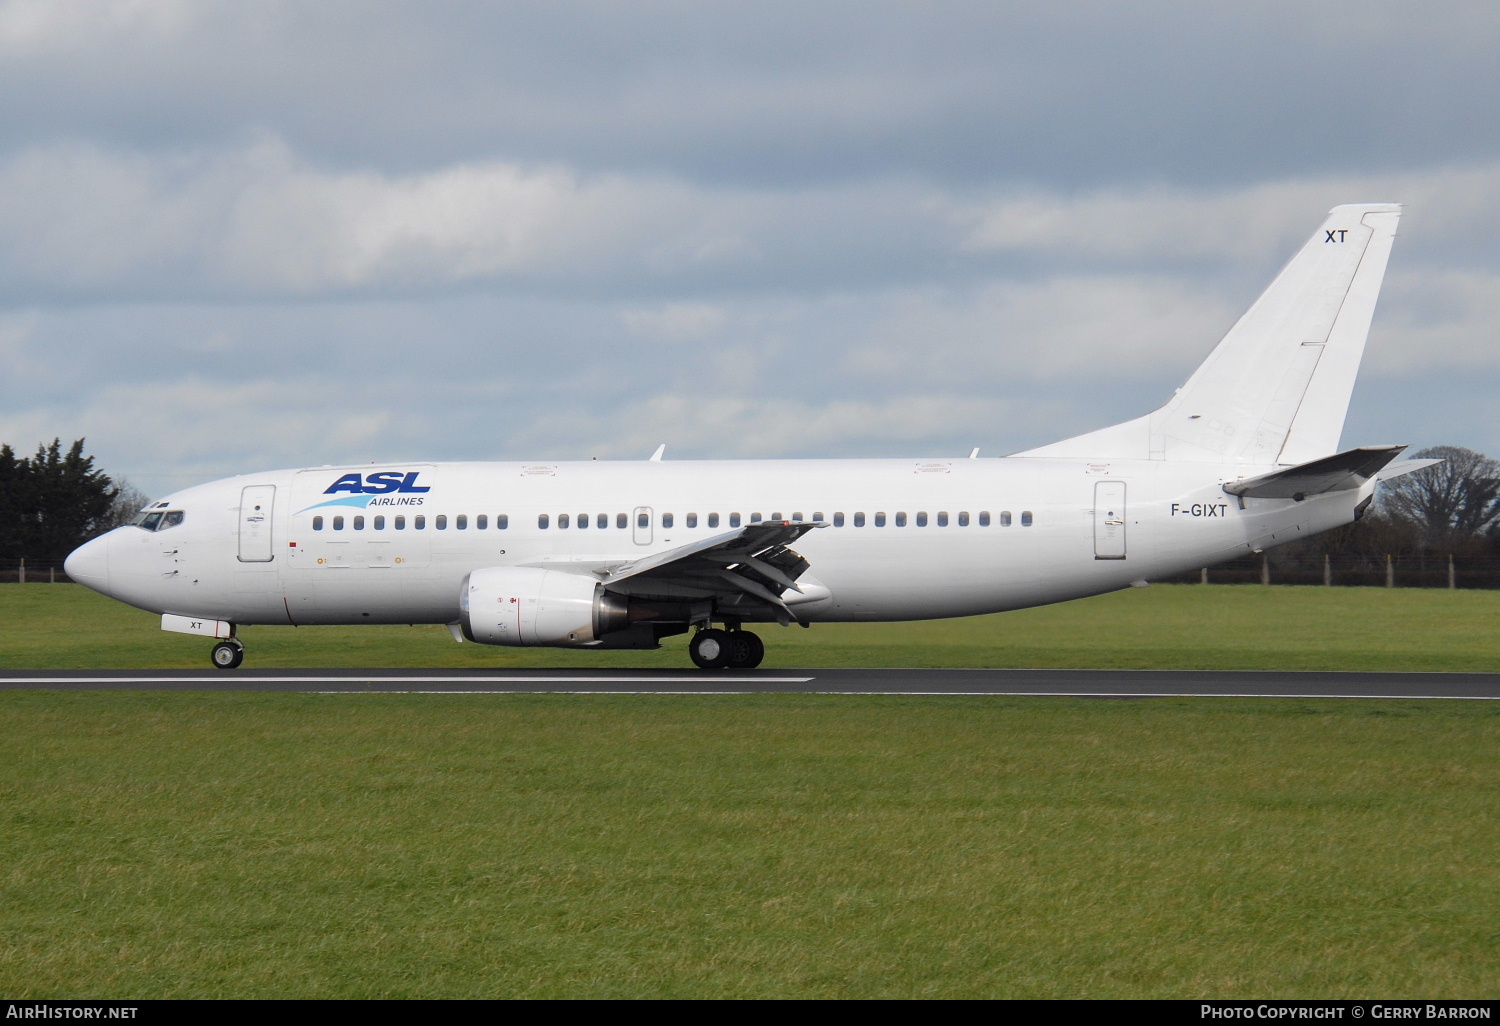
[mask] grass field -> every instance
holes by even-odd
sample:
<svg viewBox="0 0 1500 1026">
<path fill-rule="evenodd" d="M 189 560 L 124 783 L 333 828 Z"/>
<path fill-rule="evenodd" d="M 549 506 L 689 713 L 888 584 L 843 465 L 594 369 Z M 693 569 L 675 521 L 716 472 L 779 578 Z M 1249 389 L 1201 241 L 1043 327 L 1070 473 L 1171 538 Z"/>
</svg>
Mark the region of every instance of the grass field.
<svg viewBox="0 0 1500 1026">
<path fill-rule="evenodd" d="M 811 997 L 965 996 L 1482 997 L 1500 990 L 1500 709 L 1489 703 L 1012 700 L 793 696 L 652 697 L 34 693 L 4 695 L 0 750 L 1 993 L 11 996 L 613 997 L 756 996 Z"/>
<path fill-rule="evenodd" d="M 903 624 L 825 624 L 803 629 L 764 627 L 768 667 L 868 666 L 1242 668 L 1500 671 L 1500 592 L 1357 588 L 1158 585 L 1059 605 L 982 617 Z M 72 585 L 0 585 L 0 668 L 206 668 L 210 643 L 204 638 L 160 632 L 158 618 Z M 668 639 L 661 651 L 625 652 L 498 648 L 455 643 L 444 627 L 252 627 L 243 629 L 247 667 L 690 666 L 683 637 Z"/>
<path fill-rule="evenodd" d="M 1484 702 L 1157 699 L 1148 701 L 870 696 L 338 695 L 18 691 L 0 694 L 0 993 L 10 997 L 1244 997 L 1493 997 L 1500 979 L 1500 704 Z M 1144 589 L 1048 609 L 935 624 L 838 626 L 766 631 L 775 665 L 997 665 L 1496 669 L 1496 597 L 1489 593 L 1183 586 Z M 0 654 L 6 666 L 205 666 L 205 641 L 160 633 L 154 619 L 70 586 L 0 587 Z M 684 653 L 513 652 L 454 644 L 440 628 L 260 629 L 245 631 L 253 665 L 686 665 Z"/>
</svg>

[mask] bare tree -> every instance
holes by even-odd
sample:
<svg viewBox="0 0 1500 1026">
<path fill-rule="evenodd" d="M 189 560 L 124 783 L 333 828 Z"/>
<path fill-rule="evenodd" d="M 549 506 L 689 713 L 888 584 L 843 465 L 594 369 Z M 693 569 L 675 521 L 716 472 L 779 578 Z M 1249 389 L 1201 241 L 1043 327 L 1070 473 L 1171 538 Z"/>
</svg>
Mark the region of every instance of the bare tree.
<svg viewBox="0 0 1500 1026">
<path fill-rule="evenodd" d="M 1469 449 L 1451 446 L 1437 446 L 1414 454 L 1414 458 L 1440 459 L 1444 462 L 1394 480 L 1382 489 L 1382 508 L 1391 519 L 1408 524 L 1419 532 L 1423 542 L 1430 549 L 1448 553 L 1477 544 L 1485 532 L 1500 519 L 1500 462 Z"/>
<path fill-rule="evenodd" d="M 97 533 L 101 534 L 129 522 L 138 512 L 152 501 L 150 497 L 123 478 L 118 478 L 116 485 L 118 493 L 109 509 L 108 513 L 97 521 Z"/>
</svg>

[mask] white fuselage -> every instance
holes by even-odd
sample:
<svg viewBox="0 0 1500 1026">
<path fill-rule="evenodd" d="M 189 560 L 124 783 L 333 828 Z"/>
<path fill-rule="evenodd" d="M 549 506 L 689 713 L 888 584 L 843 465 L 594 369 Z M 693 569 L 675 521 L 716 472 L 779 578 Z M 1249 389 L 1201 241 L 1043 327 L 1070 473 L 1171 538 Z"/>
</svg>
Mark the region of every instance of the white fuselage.
<svg viewBox="0 0 1500 1026">
<path fill-rule="evenodd" d="M 276 471 L 221 480 L 175 493 L 153 507 L 183 512 L 181 523 L 163 531 L 124 526 L 82 547 L 68 563 L 80 583 L 152 612 L 250 624 L 452 623 L 458 618 L 460 583 L 479 568 L 536 565 L 583 571 L 668 550 L 720 534 L 753 518 L 825 521 L 793 545 L 810 566 L 787 604 L 803 622 L 916 620 L 995 612 L 1096 594 L 1214 563 L 1347 523 L 1374 485 L 1305 499 L 1235 499 L 1221 484 L 1275 468 L 1143 460 L 1095 462 L 1063 458 L 391 464 Z"/>
</svg>

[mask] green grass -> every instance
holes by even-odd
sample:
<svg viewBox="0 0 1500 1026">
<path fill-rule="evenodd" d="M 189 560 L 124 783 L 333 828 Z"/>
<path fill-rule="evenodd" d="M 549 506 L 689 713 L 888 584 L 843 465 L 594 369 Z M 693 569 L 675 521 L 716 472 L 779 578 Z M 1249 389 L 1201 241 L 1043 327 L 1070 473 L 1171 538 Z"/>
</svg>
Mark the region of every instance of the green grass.
<svg viewBox="0 0 1500 1026">
<path fill-rule="evenodd" d="M 1177 700 L 1118 702 L 1049 699 L 780 696 L 444 696 L 11 692 L 0 703 L 0 992 L 12 997 L 721 997 L 1489 997 L 1500 988 L 1500 707 L 1490 703 Z"/>
<path fill-rule="evenodd" d="M 982 617 L 900 624 L 821 624 L 808 629 L 761 628 L 767 646 L 766 667 L 875 666 L 1042 667 L 1500 671 L 1500 592 L 1357 588 L 1158 585 L 1059 605 Z M 161 632 L 158 618 L 72 585 L 0 585 L 0 668 L 203 668 L 207 666 L 207 639 Z M 248 667 L 350 667 L 689 666 L 683 637 L 668 639 L 662 651 L 624 652 L 499 648 L 455 643 L 443 627 L 251 627 L 243 630 Z"/>
<path fill-rule="evenodd" d="M 1480 702 L 1016 699 L 825 696 L 483 696 L 4 692 L 0 697 L 0 993 L 15 997 L 969 996 L 1274 997 L 1488 997 L 1500 984 L 1500 705 Z M 1500 594 L 1414 590 L 1159 586 L 1043 609 L 957 621 L 766 630 L 771 665 L 1095 666 L 1496 670 Z M 159 632 L 155 618 L 71 586 L 0 587 L 0 665 L 8 667 L 204 667 L 207 641 Z M 687 666 L 680 642 L 656 654 L 509 650 L 454 644 L 442 628 L 246 629 L 250 666 Z"/>
</svg>

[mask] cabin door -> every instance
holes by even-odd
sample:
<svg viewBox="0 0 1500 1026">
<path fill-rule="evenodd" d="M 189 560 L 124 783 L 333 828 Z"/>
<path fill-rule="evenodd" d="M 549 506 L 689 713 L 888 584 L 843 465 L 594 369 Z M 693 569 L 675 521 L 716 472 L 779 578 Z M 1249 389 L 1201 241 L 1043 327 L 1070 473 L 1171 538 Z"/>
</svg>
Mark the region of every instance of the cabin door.
<svg viewBox="0 0 1500 1026">
<path fill-rule="evenodd" d="M 1094 509 L 1094 542 L 1096 559 L 1123 559 L 1127 558 L 1126 539 L 1126 483 L 1119 481 L 1102 481 L 1096 483 Z"/>
<path fill-rule="evenodd" d="M 652 541 L 652 507 L 636 507 L 632 513 L 633 539 L 636 545 L 650 545 Z"/>
</svg>

